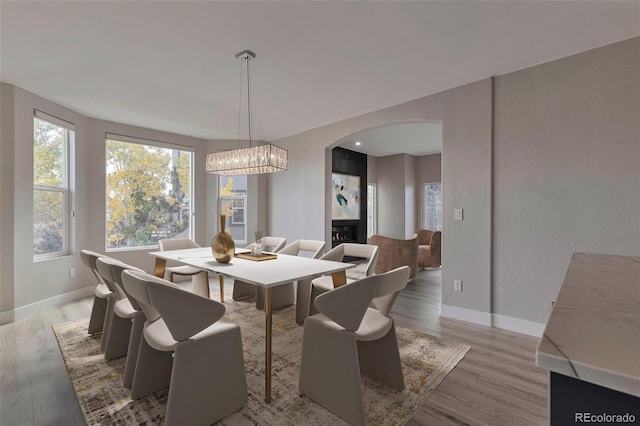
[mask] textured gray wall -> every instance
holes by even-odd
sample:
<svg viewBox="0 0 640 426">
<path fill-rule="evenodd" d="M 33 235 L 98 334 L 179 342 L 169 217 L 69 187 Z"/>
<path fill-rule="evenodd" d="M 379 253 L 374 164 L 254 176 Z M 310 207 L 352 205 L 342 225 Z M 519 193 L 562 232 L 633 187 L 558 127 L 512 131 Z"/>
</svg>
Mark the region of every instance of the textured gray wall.
<svg viewBox="0 0 640 426">
<path fill-rule="evenodd" d="M 402 154 L 389 156 L 378 157 L 378 233 L 389 237 L 401 239 L 404 238 L 405 226 L 406 204 L 404 186 L 405 188 L 405 156 Z"/>
<path fill-rule="evenodd" d="M 276 173 L 269 177 L 269 209 L 270 233 L 289 237 L 330 240 L 330 198 L 331 148 L 346 138 L 367 128 L 412 121 L 443 122 L 443 184 L 446 188 L 443 242 L 443 303 L 489 313 L 490 308 L 491 166 L 491 79 L 487 79 L 416 100 L 300 133 L 273 142 L 289 150 L 290 169 L 285 173 Z M 453 205 L 464 208 L 467 214 L 465 221 L 453 223 Z M 465 292 L 453 292 L 453 279 L 465 279 Z M 377 165 L 378 183 L 380 186 L 384 166 L 379 161 Z M 296 200 L 296 215 L 291 214 L 290 199 Z M 400 225 L 399 236 L 405 232 L 404 224 Z M 383 211 L 379 210 L 379 218 L 383 218 Z M 383 233 L 385 228 L 379 227 L 378 232 Z M 388 207 L 379 203 L 379 209 Z"/>
<path fill-rule="evenodd" d="M 576 251 L 634 255 L 640 254 L 640 39 L 636 38 L 496 78 L 495 83 L 494 202 L 493 308 L 496 313 L 546 323 L 550 304 L 558 292 L 572 253 Z"/>
</svg>

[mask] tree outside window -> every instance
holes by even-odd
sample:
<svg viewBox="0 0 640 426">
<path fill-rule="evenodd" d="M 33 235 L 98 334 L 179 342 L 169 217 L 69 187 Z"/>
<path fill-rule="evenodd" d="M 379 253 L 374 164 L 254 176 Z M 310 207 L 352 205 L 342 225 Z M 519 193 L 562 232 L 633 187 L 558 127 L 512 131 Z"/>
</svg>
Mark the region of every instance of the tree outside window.
<svg viewBox="0 0 640 426">
<path fill-rule="evenodd" d="M 74 131 L 38 117 L 34 117 L 33 195 L 33 251 L 34 259 L 40 259 L 64 255 L 68 253 L 69 184 L 69 147 Z"/>
<path fill-rule="evenodd" d="M 179 237 L 192 238 L 192 194 L 191 189 L 193 152 L 151 145 L 106 139 L 106 192 L 107 196 L 106 217 L 106 249 L 113 249 L 155 246 L 159 239 L 175 238 Z"/>
</svg>

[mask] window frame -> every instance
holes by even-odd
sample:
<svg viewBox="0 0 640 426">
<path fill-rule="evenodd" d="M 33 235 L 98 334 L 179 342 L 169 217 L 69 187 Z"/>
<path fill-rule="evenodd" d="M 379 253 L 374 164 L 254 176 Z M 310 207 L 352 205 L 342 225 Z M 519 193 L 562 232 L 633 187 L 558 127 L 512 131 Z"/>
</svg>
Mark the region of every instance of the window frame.
<svg viewBox="0 0 640 426">
<path fill-rule="evenodd" d="M 238 225 L 246 225 L 246 193 L 243 197 L 232 197 L 233 203 L 232 207 L 233 211 L 231 217 L 231 224 Z M 235 213 L 241 211 L 242 213 L 241 217 L 236 220 L 236 216 Z M 236 205 L 236 201 L 240 202 L 241 201 L 240 205 Z M 226 197 L 227 199 L 230 197 Z"/>
<path fill-rule="evenodd" d="M 377 183 L 367 183 L 367 240 L 373 235 L 377 234 L 378 230 L 377 211 Z M 372 205 L 372 218 L 371 235 L 369 235 L 369 203 L 373 204 Z M 370 199 L 369 187 L 373 188 L 373 200 Z"/>
<path fill-rule="evenodd" d="M 150 147 L 187 152 L 190 154 L 189 161 L 189 191 L 190 195 L 189 232 L 188 238 L 193 239 L 196 233 L 195 226 L 195 172 L 194 168 L 195 160 L 195 147 L 150 139 L 134 137 L 126 135 L 116 134 L 106 132 L 104 139 L 105 143 L 104 147 L 105 153 L 105 205 L 104 214 L 105 234 L 104 236 L 105 252 L 141 251 L 159 248 L 157 243 L 149 245 L 125 247 L 108 247 L 107 237 L 108 203 L 109 190 L 108 186 L 107 157 L 106 153 L 107 147 L 107 141 L 112 141 L 140 145 Z"/>
<path fill-rule="evenodd" d="M 217 175 L 217 186 L 218 190 L 217 201 L 218 214 L 222 215 L 224 210 L 223 203 L 230 201 L 233 203 L 231 207 L 232 211 L 231 215 L 225 217 L 225 225 L 231 232 L 231 225 L 241 225 L 243 229 L 242 233 L 243 239 L 234 239 L 234 233 L 230 232 L 235 244 L 239 245 L 248 244 L 248 229 L 249 225 L 248 221 L 249 185 L 249 175 L 237 175 L 231 176 Z M 231 194 L 227 195 L 221 195 L 221 186 L 222 178 L 230 178 L 232 179 L 239 176 L 245 176 L 247 180 L 247 185 L 246 189 L 231 189 Z M 243 210 L 243 222 L 235 221 L 233 211 L 239 209 Z M 236 201 L 238 201 L 243 199 L 243 206 L 241 207 L 236 206 Z"/>
<path fill-rule="evenodd" d="M 421 196 L 422 200 L 421 205 L 421 229 L 431 229 L 427 228 L 427 199 L 425 191 L 427 186 L 432 185 L 440 185 L 440 229 L 432 229 L 434 231 L 442 231 L 443 223 L 443 219 L 442 202 L 443 204 L 442 195 L 443 197 L 442 183 L 440 180 L 435 182 L 425 182 L 421 184 Z"/>
<path fill-rule="evenodd" d="M 33 126 L 32 134 L 35 140 L 36 120 L 45 122 L 63 129 L 63 138 L 62 149 L 63 153 L 61 161 L 62 173 L 61 172 L 62 180 L 61 186 L 35 184 L 35 157 L 32 161 L 32 165 L 34 169 L 32 173 L 32 246 L 35 239 L 35 234 L 33 228 L 35 224 L 35 196 L 37 192 L 54 193 L 61 193 L 63 198 L 62 203 L 62 222 L 63 226 L 62 239 L 62 250 L 52 252 L 36 254 L 34 248 L 32 248 L 32 257 L 34 262 L 58 258 L 72 254 L 73 240 L 72 242 L 74 225 L 72 220 L 75 216 L 73 209 L 72 191 L 74 179 L 73 158 L 75 139 L 75 124 L 46 113 L 35 109 L 32 122 Z M 36 152 L 32 151 L 34 156 Z"/>
</svg>

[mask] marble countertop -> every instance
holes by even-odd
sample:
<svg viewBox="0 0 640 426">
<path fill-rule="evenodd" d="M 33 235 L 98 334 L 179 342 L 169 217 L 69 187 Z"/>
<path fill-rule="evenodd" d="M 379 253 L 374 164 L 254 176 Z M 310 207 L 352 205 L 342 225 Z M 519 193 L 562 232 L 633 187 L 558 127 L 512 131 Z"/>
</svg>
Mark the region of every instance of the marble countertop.
<svg viewBox="0 0 640 426">
<path fill-rule="evenodd" d="M 640 257 L 579 253 L 575 253 L 572 258 L 562 286 L 536 352 L 536 364 L 551 371 L 640 397 Z"/>
</svg>

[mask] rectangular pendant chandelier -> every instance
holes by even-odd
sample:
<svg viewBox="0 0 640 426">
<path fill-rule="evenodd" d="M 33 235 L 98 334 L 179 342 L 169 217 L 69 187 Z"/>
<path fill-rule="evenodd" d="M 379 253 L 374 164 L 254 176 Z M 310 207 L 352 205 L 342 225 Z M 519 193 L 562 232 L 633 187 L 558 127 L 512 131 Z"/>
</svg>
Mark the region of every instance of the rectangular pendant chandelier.
<svg viewBox="0 0 640 426">
<path fill-rule="evenodd" d="M 231 176 L 269 173 L 286 171 L 288 164 L 288 151 L 272 144 L 252 145 L 251 107 L 249 62 L 257 56 L 251 50 L 245 50 L 235 55 L 241 60 L 241 75 L 240 94 L 242 98 L 242 74 L 243 66 L 246 66 L 247 86 L 247 108 L 249 147 L 211 153 L 207 153 L 206 164 L 206 172 L 214 174 Z M 242 102 L 240 102 L 238 120 L 238 142 L 240 139 L 240 131 Z"/>
<path fill-rule="evenodd" d="M 255 146 L 211 153 L 207 153 L 206 164 L 206 172 L 221 175 L 246 175 L 278 172 L 287 170 L 288 162 L 288 152 L 287 150 L 271 144 Z"/>
</svg>

